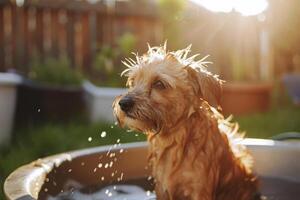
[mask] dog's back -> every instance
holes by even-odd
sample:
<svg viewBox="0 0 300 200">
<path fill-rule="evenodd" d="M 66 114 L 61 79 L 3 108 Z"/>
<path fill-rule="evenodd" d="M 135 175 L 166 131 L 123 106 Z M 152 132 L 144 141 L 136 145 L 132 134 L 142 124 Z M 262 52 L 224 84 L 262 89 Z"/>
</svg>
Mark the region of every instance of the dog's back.
<svg viewBox="0 0 300 200">
<path fill-rule="evenodd" d="M 158 135 L 153 135 L 149 134 L 150 150 L 150 154 L 149 159 L 153 169 L 153 174 L 157 181 L 156 189 L 157 195 L 159 200 L 178 199 L 183 200 L 187 199 L 196 200 L 250 200 L 259 199 L 259 195 L 257 195 L 258 187 L 256 176 L 252 172 L 252 158 L 243 145 L 238 142 L 240 138 L 234 125 L 223 119 L 219 113 L 210 107 L 207 103 L 203 103 L 195 113 L 184 123 L 180 124 L 173 129 Z"/>
</svg>

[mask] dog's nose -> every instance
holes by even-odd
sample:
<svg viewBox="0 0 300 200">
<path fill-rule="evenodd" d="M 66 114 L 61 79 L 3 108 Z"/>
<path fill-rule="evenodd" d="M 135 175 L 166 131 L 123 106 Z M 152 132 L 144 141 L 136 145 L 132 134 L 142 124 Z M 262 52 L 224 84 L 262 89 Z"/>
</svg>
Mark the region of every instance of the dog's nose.
<svg viewBox="0 0 300 200">
<path fill-rule="evenodd" d="M 124 112 L 128 112 L 133 106 L 134 105 L 134 101 L 131 97 L 127 96 L 123 97 L 119 102 L 120 107 Z"/>
</svg>

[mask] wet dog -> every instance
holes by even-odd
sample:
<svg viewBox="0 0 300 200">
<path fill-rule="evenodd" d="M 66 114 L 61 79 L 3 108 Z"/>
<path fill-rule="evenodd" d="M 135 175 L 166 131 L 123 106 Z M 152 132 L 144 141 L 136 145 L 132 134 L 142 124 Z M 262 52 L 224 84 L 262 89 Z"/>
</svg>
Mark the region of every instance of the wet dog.
<svg viewBox="0 0 300 200">
<path fill-rule="evenodd" d="M 161 47 L 150 47 L 147 53 L 134 59 L 128 59 L 123 63 L 128 67 L 123 73 L 127 78 L 128 93 L 117 97 L 113 105 L 114 113 L 120 126 L 126 126 L 131 129 L 143 132 L 147 135 L 149 146 L 149 162 L 152 168 L 152 172 L 156 184 L 155 189 L 158 200 L 252 200 L 257 198 L 257 179 L 252 172 L 252 157 L 240 142 L 243 138 L 238 132 L 238 126 L 222 116 L 217 110 L 220 102 L 222 87 L 222 81 L 215 75 L 207 71 L 205 58 L 198 60 L 194 56 L 188 57 L 190 47 L 185 49 L 167 53 L 166 46 Z"/>
</svg>

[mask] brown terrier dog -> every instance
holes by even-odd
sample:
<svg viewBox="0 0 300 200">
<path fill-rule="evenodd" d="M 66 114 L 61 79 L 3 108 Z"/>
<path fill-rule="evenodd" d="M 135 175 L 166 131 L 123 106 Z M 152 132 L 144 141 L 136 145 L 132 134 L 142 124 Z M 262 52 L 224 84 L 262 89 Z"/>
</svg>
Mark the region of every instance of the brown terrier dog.
<svg viewBox="0 0 300 200">
<path fill-rule="evenodd" d="M 128 59 L 124 63 L 128 68 L 122 73 L 128 77 L 127 84 L 129 88 L 129 92 L 116 98 L 113 105 L 115 115 L 120 126 L 126 125 L 131 129 L 141 131 L 147 134 L 149 144 L 149 161 L 152 168 L 152 173 L 156 183 L 155 189 L 158 200 L 252 200 L 257 198 L 257 180 L 252 171 L 252 158 L 248 153 L 243 145 L 239 143 L 242 138 L 237 132 L 238 126 L 227 121 L 214 107 L 218 107 L 221 94 L 221 87 L 222 81 L 216 76 L 207 71 L 205 67 L 207 63 L 202 59 L 198 61 L 194 60 L 195 56 L 187 57 L 191 47 L 173 52 L 167 52 L 165 47 L 150 47 L 147 53 L 143 57 L 136 56 L 136 60 Z"/>
</svg>

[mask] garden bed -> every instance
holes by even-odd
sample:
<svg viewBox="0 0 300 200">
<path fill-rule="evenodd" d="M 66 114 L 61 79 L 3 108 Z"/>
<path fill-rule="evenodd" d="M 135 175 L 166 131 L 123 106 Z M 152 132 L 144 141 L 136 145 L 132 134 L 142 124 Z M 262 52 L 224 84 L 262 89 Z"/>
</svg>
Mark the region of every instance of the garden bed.
<svg viewBox="0 0 300 200">
<path fill-rule="evenodd" d="M 82 115 L 85 111 L 85 104 L 83 96 L 83 90 L 81 86 L 52 86 L 45 84 L 37 83 L 30 80 L 25 80 L 18 88 L 18 94 L 16 116 L 16 120 L 18 125 L 28 124 L 32 122 L 57 121 L 67 121 L 71 119 L 76 118 Z"/>
</svg>

